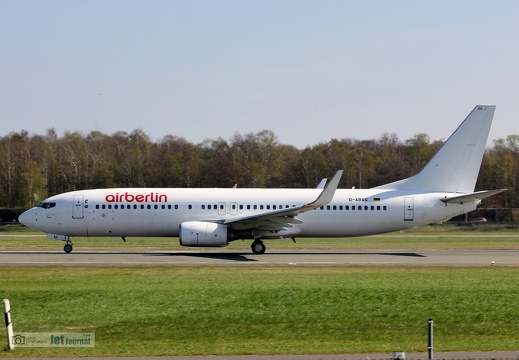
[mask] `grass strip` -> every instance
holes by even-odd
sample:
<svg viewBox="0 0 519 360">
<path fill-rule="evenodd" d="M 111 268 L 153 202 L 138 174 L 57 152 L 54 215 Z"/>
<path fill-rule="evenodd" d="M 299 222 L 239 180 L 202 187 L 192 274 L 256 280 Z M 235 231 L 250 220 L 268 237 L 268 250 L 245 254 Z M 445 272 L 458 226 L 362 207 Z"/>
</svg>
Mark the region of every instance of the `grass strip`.
<svg viewBox="0 0 519 360">
<path fill-rule="evenodd" d="M 305 354 L 391 352 L 397 350 L 411 352 L 427 350 L 427 318 L 435 319 L 435 351 L 519 350 L 519 304 L 518 300 L 519 268 L 470 268 L 320 267 L 316 268 L 296 267 L 127 267 L 0 267 L 0 297 L 10 299 L 15 332 L 95 332 L 96 348 L 23 348 L 1 352 L 3 357 L 129 356 L 273 354 Z"/>
<path fill-rule="evenodd" d="M 438 250 L 462 249 L 483 250 L 519 250 L 519 230 L 487 225 L 483 225 L 463 227 L 451 225 L 433 225 L 410 230 L 374 236 L 345 238 L 300 238 L 295 245 L 290 239 L 280 240 L 266 240 L 267 250 L 296 250 L 300 249 L 341 250 L 405 249 Z M 73 237 L 74 251 L 87 250 L 103 250 L 126 251 L 136 250 L 165 251 L 199 250 L 202 248 L 188 248 L 179 246 L 178 238 L 126 238 L 127 242 L 123 242 L 120 238 L 108 237 L 91 238 L 81 237 Z M 5 225 L 0 227 L 0 250 L 52 250 L 59 251 L 63 249 L 64 242 L 47 239 L 43 233 L 29 231 L 25 226 Z M 250 252 L 251 240 L 233 242 L 225 249 Z M 203 248 L 202 251 L 221 251 L 221 248 Z"/>
</svg>

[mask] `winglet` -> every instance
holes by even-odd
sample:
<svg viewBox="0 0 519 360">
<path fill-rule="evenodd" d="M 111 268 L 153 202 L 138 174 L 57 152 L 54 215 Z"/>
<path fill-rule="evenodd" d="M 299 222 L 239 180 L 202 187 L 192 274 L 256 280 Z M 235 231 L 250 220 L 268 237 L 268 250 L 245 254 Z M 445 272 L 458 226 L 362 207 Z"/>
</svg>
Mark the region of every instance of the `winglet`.
<svg viewBox="0 0 519 360">
<path fill-rule="evenodd" d="M 324 189 L 321 193 L 317 199 L 310 203 L 304 205 L 303 208 L 307 208 L 310 207 L 315 208 L 329 204 L 332 200 L 341 178 L 344 170 L 338 170 L 331 180 L 326 185 Z"/>
<path fill-rule="evenodd" d="M 326 185 L 327 181 L 327 178 L 323 178 L 317 186 L 316 189 L 324 189 Z"/>
</svg>

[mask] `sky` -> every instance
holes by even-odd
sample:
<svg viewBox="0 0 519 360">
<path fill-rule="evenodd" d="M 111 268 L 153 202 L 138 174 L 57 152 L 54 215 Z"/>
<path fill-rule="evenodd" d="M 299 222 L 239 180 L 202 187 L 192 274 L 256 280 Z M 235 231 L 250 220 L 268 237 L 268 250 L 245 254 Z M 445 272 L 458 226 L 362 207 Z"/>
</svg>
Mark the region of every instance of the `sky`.
<svg viewBox="0 0 519 360">
<path fill-rule="evenodd" d="M 23 130 L 44 136 L 51 127 L 59 133 L 100 131 L 109 135 L 119 131 L 131 132 L 140 128 L 155 142 L 171 134 L 197 144 L 209 139 L 230 139 L 236 134 L 256 133 L 265 129 L 273 131 L 281 143 L 302 148 L 335 139 L 378 139 L 383 133 L 396 134 L 401 142 L 423 132 L 433 140 L 446 139 L 477 104 L 497 104 L 489 142 L 519 132 L 519 0 L 490 1 L 316 0 L 145 0 L 84 0 L 0 0 L 0 136 Z"/>
</svg>

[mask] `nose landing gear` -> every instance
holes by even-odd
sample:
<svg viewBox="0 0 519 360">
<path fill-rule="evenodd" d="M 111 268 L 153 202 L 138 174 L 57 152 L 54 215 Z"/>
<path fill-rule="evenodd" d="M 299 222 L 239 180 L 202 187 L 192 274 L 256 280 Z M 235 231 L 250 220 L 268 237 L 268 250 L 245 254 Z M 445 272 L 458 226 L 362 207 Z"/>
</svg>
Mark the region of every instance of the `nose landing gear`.
<svg viewBox="0 0 519 360">
<path fill-rule="evenodd" d="M 47 234 L 47 238 L 66 242 L 66 244 L 63 249 L 64 249 L 65 253 L 69 253 L 72 252 L 73 248 L 73 245 L 70 239 L 70 236 L 66 235 L 51 234 Z"/>
</svg>

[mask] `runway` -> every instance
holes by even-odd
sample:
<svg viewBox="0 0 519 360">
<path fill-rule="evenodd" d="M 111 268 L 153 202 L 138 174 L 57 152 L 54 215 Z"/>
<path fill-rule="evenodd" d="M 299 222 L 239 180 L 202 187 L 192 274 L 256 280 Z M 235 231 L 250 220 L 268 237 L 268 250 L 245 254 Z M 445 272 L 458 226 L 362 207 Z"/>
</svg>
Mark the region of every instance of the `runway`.
<svg viewBox="0 0 519 360">
<path fill-rule="evenodd" d="M 216 251 L 176 251 L 172 252 L 164 251 L 74 251 L 69 254 L 59 251 L 0 251 L 0 266 L 51 266 L 55 265 L 64 266 L 454 266 L 465 267 L 506 266 L 519 266 L 519 250 L 394 250 L 345 251 L 317 250 L 273 250 L 261 255 L 255 255 L 249 252 L 220 250 Z"/>
</svg>

